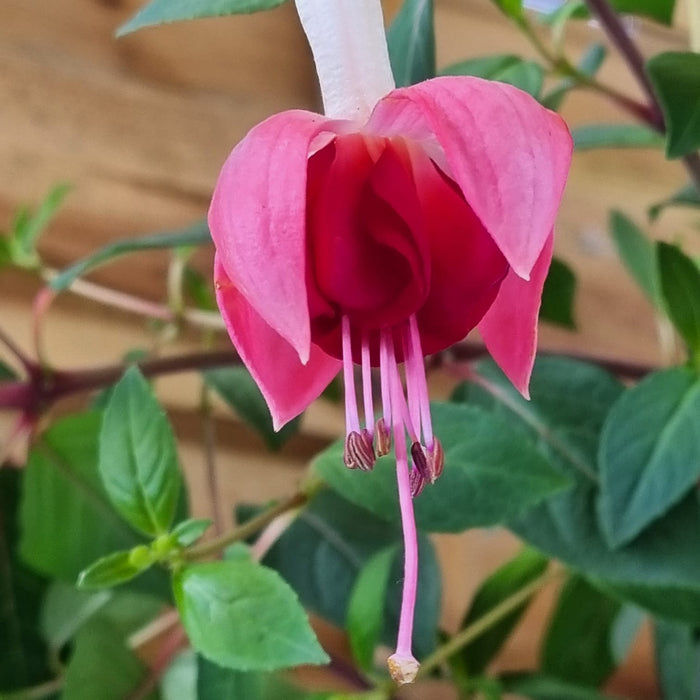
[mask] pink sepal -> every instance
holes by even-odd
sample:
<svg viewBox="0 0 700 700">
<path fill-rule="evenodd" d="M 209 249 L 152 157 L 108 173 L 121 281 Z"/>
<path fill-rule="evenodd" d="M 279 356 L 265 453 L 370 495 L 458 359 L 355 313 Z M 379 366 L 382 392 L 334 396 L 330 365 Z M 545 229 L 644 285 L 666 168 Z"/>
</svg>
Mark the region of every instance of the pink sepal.
<svg viewBox="0 0 700 700">
<path fill-rule="evenodd" d="M 302 363 L 308 361 L 311 347 L 309 314 L 305 278 L 305 212 L 307 161 L 311 144 L 317 134 L 339 125 L 317 114 L 298 110 L 284 112 L 271 117 L 254 127 L 232 151 L 223 167 L 217 182 L 209 212 L 208 222 L 221 264 L 238 290 L 261 317 L 296 350 Z"/>
<path fill-rule="evenodd" d="M 440 77 L 391 92 L 377 104 L 365 129 L 373 133 L 402 136 L 424 141 L 428 150 L 438 144 L 450 175 L 460 187 L 466 200 L 497 244 L 513 270 L 524 279 L 528 279 L 552 229 L 568 172 L 572 149 L 572 139 L 564 122 L 557 114 L 545 109 L 528 94 L 509 85 L 470 77 Z"/>
<path fill-rule="evenodd" d="M 513 384 L 525 398 L 529 398 L 529 391 L 528 387 L 536 352 L 538 315 L 541 302 L 542 291 L 552 257 L 553 235 L 551 232 L 531 273 L 529 281 L 524 280 L 511 269 L 503 281 L 496 299 L 479 323 L 478 328 L 490 354 Z"/>
<path fill-rule="evenodd" d="M 316 399 L 341 368 L 341 362 L 327 355 L 316 346 L 311 344 L 308 363 L 302 364 L 295 349 L 263 319 L 233 285 L 223 269 L 217 252 L 214 265 L 217 301 L 230 336 L 241 358 L 259 387 L 269 407 L 273 420 L 274 429 L 278 430 L 287 422 L 298 415 Z"/>
</svg>

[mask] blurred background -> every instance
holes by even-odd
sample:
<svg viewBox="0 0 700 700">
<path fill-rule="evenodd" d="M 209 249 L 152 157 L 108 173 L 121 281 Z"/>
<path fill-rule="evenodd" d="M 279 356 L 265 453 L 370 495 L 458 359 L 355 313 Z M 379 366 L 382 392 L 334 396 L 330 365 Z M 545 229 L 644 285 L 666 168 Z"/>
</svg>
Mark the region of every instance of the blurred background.
<svg viewBox="0 0 700 700">
<path fill-rule="evenodd" d="M 199 21 L 146 30 L 116 41 L 114 32 L 142 3 L 134 0 L 2 0 L 0 20 L 0 229 L 6 227 L 20 204 L 38 204 L 53 185 L 63 181 L 73 188 L 42 242 L 43 257 L 58 269 L 114 239 L 184 226 L 204 216 L 218 171 L 231 148 L 255 123 L 274 112 L 291 108 L 320 109 L 312 61 L 292 3 L 255 15 Z M 587 151 L 576 155 L 559 219 L 556 253 L 577 272 L 576 332 L 543 327 L 540 347 L 657 365 L 665 362 L 652 309 L 618 262 L 606 228 L 609 209 L 616 206 L 641 223 L 649 205 L 667 197 L 687 181 L 681 164 L 665 162 L 661 150 Z M 268 453 L 259 437 L 221 407 L 215 411 L 219 507 L 227 520 L 234 504 L 289 493 L 311 456 L 342 431 L 342 412 L 330 403 L 310 409 L 301 432 L 277 454 Z M 47 358 L 57 367 L 85 367 L 117 361 L 132 348 L 153 348 L 153 330 L 142 317 L 110 309 L 77 295 L 63 294 L 51 309 L 44 324 Z M 469 57 L 508 52 L 535 58 L 532 47 L 488 0 L 435 0 L 438 68 Z M 444 570 L 443 626 L 454 629 L 477 583 L 519 546 L 511 536 L 496 530 L 436 538 Z M 170 411 L 181 443 L 197 515 L 208 515 L 197 378 L 184 375 L 158 381 L 159 394 Z M 159 302 L 165 301 L 168 254 L 148 253 L 97 270 L 89 279 L 99 285 Z M 0 317 L 4 327 L 26 351 L 32 352 L 31 305 L 40 284 L 32 274 L 4 271 L 0 277 Z M 535 663 L 536 636 L 547 615 L 550 596 L 543 595 L 499 658 L 502 668 L 521 668 Z M 646 634 L 608 688 L 638 698 L 658 697 L 650 669 L 651 649 Z M 628 25 L 646 53 L 687 48 L 685 3 L 678 2 L 672 30 L 638 20 Z M 630 120 L 598 94 L 578 92 L 569 97 L 562 112 L 570 125 Z M 578 22 L 567 26 L 568 54 L 576 60 L 592 41 L 606 42 L 595 22 Z M 631 96 L 641 96 L 622 62 L 612 50 L 599 75 L 600 80 Z M 654 223 L 654 235 L 673 240 L 689 223 L 682 210 L 673 210 Z M 200 334 L 184 329 L 175 345 L 199 348 Z M 209 276 L 210 251 L 199 252 L 194 262 L 198 269 Z M 435 395 L 449 391 L 447 379 L 434 375 Z M 400 2 L 393 0 L 383 3 L 389 22 Z M 550 11 L 558 3 L 532 0 L 531 5 Z M 336 644 L 344 644 L 330 629 L 323 633 Z M 8 428 L 0 415 L 0 436 Z"/>
</svg>

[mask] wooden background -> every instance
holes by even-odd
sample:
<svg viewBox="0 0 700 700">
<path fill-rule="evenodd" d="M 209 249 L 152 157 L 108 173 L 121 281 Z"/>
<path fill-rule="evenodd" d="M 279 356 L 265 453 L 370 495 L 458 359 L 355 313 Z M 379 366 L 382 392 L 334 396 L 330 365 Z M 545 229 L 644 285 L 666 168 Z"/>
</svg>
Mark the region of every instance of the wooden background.
<svg viewBox="0 0 700 700">
<path fill-rule="evenodd" d="M 4 0 L 0 6 L 0 229 L 6 226 L 20 203 L 37 203 L 56 182 L 70 182 L 74 188 L 41 245 L 45 259 L 58 268 L 116 238 L 179 227 L 204 216 L 216 174 L 228 152 L 253 124 L 273 112 L 295 107 L 319 108 L 312 62 L 291 3 L 264 14 L 182 24 L 144 31 L 117 41 L 112 33 L 141 4 L 136 0 Z M 557 254 L 574 266 L 579 278 L 576 333 L 543 328 L 541 346 L 658 364 L 665 361 L 652 312 L 617 262 L 606 229 L 607 211 L 615 205 L 643 223 L 646 206 L 663 198 L 685 182 L 684 170 L 652 150 L 577 154 L 559 220 Z M 341 430 L 341 416 L 333 406 L 316 407 L 310 411 L 302 434 L 276 456 L 265 453 L 257 437 L 223 410 L 217 410 L 219 503 L 228 513 L 232 503 L 289 494 L 311 455 Z M 66 294 L 51 308 L 46 325 L 47 356 L 57 367 L 80 367 L 116 361 L 130 348 L 151 346 L 154 337 L 142 318 Z M 534 56 L 529 46 L 487 0 L 436 0 L 439 66 L 471 56 L 507 52 Z M 454 629 L 479 581 L 518 547 L 512 537 L 498 530 L 435 538 L 445 569 L 443 624 Z M 172 412 L 199 515 L 208 513 L 196 378 L 185 375 L 157 382 L 159 392 Z M 149 254 L 104 268 L 90 277 L 99 284 L 161 302 L 165 299 L 166 254 Z M 0 323 L 31 353 L 30 305 L 39 285 L 31 275 L 4 271 L 0 276 Z M 551 595 L 541 597 L 497 662 L 504 669 L 536 664 L 537 636 L 548 611 Z M 651 655 L 647 634 L 611 687 L 639 699 L 658 696 L 649 667 Z M 637 21 L 631 28 L 647 53 L 686 47 L 684 7 L 680 5 L 673 31 Z M 625 118 L 608 103 L 595 95 L 580 94 L 570 98 L 563 113 L 572 125 Z M 600 78 L 635 97 L 637 89 L 618 57 L 611 52 Z M 594 23 L 582 23 L 568 32 L 571 57 L 576 58 L 590 42 L 605 39 Z M 687 235 L 687 214 L 669 213 L 654 227 L 654 234 L 666 238 Z M 189 331 L 176 343 L 179 347 L 195 346 L 197 335 Z M 209 251 L 197 259 L 201 270 L 209 271 Z M 435 377 L 436 392 L 446 391 L 446 379 Z M 388 17 L 396 10 L 397 0 L 385 3 Z"/>
</svg>

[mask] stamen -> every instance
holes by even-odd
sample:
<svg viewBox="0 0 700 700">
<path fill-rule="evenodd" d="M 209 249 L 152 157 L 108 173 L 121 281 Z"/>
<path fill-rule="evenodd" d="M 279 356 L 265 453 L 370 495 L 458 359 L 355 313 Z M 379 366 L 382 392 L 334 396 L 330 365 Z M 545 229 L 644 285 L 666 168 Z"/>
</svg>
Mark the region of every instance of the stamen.
<svg viewBox="0 0 700 700">
<path fill-rule="evenodd" d="M 391 433 L 383 417 L 381 417 L 377 422 L 375 428 L 375 447 L 377 456 L 383 456 L 388 454 L 391 449 Z"/>
<path fill-rule="evenodd" d="M 391 388 L 390 384 L 391 368 L 391 364 L 389 358 L 393 356 L 393 343 L 391 337 L 386 329 L 380 330 L 380 377 L 382 408 L 382 415 L 386 424 L 392 425 L 391 404 Z"/>
<path fill-rule="evenodd" d="M 431 483 L 435 483 L 437 479 L 442 473 L 444 467 L 445 457 L 443 448 L 439 439 L 434 437 L 433 445 L 432 448 L 426 448 L 428 469 L 430 475 L 429 479 Z"/>
<path fill-rule="evenodd" d="M 415 350 L 411 333 L 410 326 L 405 328 L 402 339 L 406 383 L 407 403 L 412 425 L 416 433 L 414 440 L 419 440 L 421 431 L 421 419 L 420 388 L 413 369 L 414 365 L 412 361 L 415 355 Z"/>
<path fill-rule="evenodd" d="M 388 659 L 388 665 L 391 676 L 398 683 L 408 683 L 413 681 L 420 666 L 412 654 L 412 642 L 413 622 L 417 588 L 418 564 L 418 548 L 416 528 L 414 516 L 404 428 L 401 413 L 394 410 L 392 417 L 396 459 L 397 479 L 404 543 L 404 580 L 396 652 Z M 394 361 L 390 377 L 392 406 L 397 406 L 403 398 L 403 391 L 398 370 Z"/>
<path fill-rule="evenodd" d="M 360 469 L 364 471 L 368 471 L 372 470 L 376 462 L 376 456 L 372 444 L 372 437 L 366 429 L 359 432 L 353 431 L 348 434 L 345 441 L 343 458 L 346 466 L 351 469 Z"/>
<path fill-rule="evenodd" d="M 409 375 L 416 386 L 420 416 L 420 423 L 425 443 L 430 452 L 433 448 L 433 436 L 427 383 L 420 336 L 415 315 L 412 315 L 409 320 L 409 329 L 411 341 L 411 354 L 406 365 L 408 379 Z"/>
<path fill-rule="evenodd" d="M 424 481 L 432 480 L 427 457 L 425 450 L 419 442 L 413 442 L 411 446 L 411 455 L 414 467 L 414 472 L 416 469 Z"/>
<path fill-rule="evenodd" d="M 416 498 L 422 491 L 426 483 L 425 479 L 423 477 L 417 469 L 413 468 L 409 474 L 409 478 L 411 489 L 411 494 L 413 498 Z"/>
<path fill-rule="evenodd" d="M 354 373 L 350 328 L 348 316 L 342 316 L 342 344 L 343 366 L 344 390 L 345 403 L 346 433 L 347 436 L 354 432 L 359 433 L 360 429 L 355 388 Z"/>
<path fill-rule="evenodd" d="M 374 433 L 374 410 L 372 390 L 372 380 L 369 343 L 365 332 L 362 335 L 361 360 L 364 410 L 366 428 L 372 437 Z"/>
</svg>

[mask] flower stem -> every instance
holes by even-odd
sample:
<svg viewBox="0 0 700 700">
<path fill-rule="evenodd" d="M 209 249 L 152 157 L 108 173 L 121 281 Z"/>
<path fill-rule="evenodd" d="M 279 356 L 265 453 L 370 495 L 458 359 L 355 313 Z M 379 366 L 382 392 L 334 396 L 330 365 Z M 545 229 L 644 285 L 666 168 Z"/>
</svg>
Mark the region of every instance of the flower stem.
<svg viewBox="0 0 700 700">
<path fill-rule="evenodd" d="M 229 545 L 239 541 L 243 541 L 263 528 L 281 514 L 300 508 L 307 503 L 309 497 L 306 493 L 298 492 L 276 504 L 267 510 L 252 518 L 242 525 L 222 535 L 200 545 L 185 550 L 184 555 L 185 559 L 190 561 L 205 558 L 217 553 Z"/>
<path fill-rule="evenodd" d="M 417 678 L 426 677 L 436 667 L 446 661 L 454 654 L 488 630 L 510 614 L 546 585 L 562 576 L 564 572 L 564 568 L 556 567 L 538 578 L 532 581 L 505 599 L 471 624 L 459 632 L 422 662 Z"/>
</svg>

